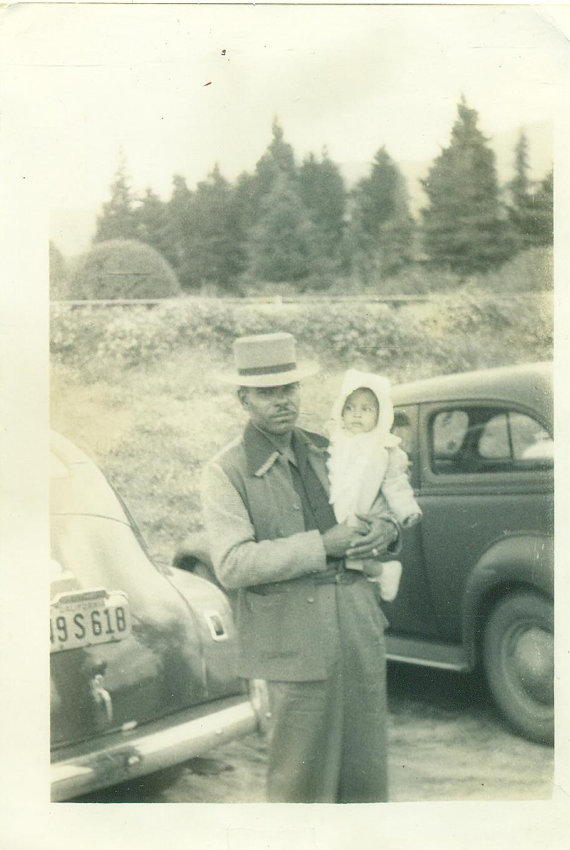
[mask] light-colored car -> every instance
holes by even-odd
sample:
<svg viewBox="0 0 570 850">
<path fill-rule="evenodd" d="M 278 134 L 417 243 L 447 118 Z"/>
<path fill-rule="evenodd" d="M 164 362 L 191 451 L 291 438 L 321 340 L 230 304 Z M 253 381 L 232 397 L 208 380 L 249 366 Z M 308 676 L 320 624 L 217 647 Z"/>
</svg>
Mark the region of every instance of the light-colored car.
<svg viewBox="0 0 570 850">
<path fill-rule="evenodd" d="M 231 739 L 257 730 L 260 708 L 244 683 L 235 674 L 236 644 L 232 612 L 224 594 L 204 580 L 172 567 L 159 568 L 150 558 L 138 529 L 119 498 L 95 464 L 63 436 L 52 435 L 51 516 L 52 540 L 51 583 L 51 800 L 66 800 L 179 764 Z"/>
<path fill-rule="evenodd" d="M 390 624 L 387 634 L 387 655 L 390 660 L 469 673 L 482 666 L 495 703 L 514 729 L 532 740 L 551 743 L 554 735 L 553 666 L 553 447 L 552 364 L 540 363 L 448 375 L 394 387 L 394 428 L 410 458 L 410 478 L 424 515 L 420 524 L 403 532 L 403 574 L 395 601 L 382 603 Z M 177 564 L 215 581 L 201 535 L 186 539 L 176 558 Z"/>
</svg>

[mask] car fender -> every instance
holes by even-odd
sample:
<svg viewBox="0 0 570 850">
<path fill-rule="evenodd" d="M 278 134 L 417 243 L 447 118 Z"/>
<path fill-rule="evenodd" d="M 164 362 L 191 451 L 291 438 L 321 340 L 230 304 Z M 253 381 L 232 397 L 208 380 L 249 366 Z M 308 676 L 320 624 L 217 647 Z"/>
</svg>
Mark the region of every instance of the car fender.
<svg viewBox="0 0 570 850">
<path fill-rule="evenodd" d="M 486 616 L 495 602 L 511 590 L 522 587 L 532 588 L 552 600 L 554 582 L 553 578 L 554 564 L 553 539 L 547 535 L 541 534 L 520 533 L 501 538 L 488 547 L 475 566 L 468 579 L 463 597 L 462 612 L 463 640 L 469 665 L 472 670 L 477 662 L 478 641 L 482 633 Z"/>
</svg>

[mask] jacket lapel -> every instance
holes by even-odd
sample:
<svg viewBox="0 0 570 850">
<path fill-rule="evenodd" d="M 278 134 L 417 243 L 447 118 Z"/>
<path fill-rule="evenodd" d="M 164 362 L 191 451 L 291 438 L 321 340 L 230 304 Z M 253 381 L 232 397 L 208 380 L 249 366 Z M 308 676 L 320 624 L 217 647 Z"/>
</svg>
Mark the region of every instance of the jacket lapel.
<svg viewBox="0 0 570 850">
<path fill-rule="evenodd" d="M 244 444 L 246 455 L 249 475 L 260 477 L 264 475 L 278 459 L 280 455 L 275 446 L 268 437 L 249 422 L 244 431 Z M 299 440 L 306 449 L 308 461 L 322 486 L 328 497 L 330 490 L 326 465 L 328 440 L 323 436 L 297 428 L 294 432 L 294 439 Z"/>
<path fill-rule="evenodd" d="M 245 426 L 244 437 L 244 445 L 247 462 L 247 474 L 250 476 L 263 476 L 267 471 L 279 457 L 279 453 L 276 448 L 270 440 L 264 433 L 250 423 Z"/>
<path fill-rule="evenodd" d="M 328 440 L 320 435 L 315 434 L 296 429 L 295 436 L 305 447 L 308 462 L 313 470 L 328 497 L 330 490 L 326 464 Z"/>
</svg>

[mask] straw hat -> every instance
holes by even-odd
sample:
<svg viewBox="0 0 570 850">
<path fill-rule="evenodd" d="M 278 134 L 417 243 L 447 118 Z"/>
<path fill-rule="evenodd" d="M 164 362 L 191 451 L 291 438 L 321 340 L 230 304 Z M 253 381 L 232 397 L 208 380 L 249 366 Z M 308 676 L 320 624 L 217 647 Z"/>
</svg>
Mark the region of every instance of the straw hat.
<svg viewBox="0 0 570 850">
<path fill-rule="evenodd" d="M 276 333 L 255 335 L 237 338 L 233 345 L 235 364 L 235 369 L 230 372 L 218 373 L 217 377 L 222 381 L 240 386 L 255 387 L 266 387 L 279 386 L 297 382 L 317 372 L 319 367 L 315 362 L 296 363 L 295 340 L 291 334 L 283 332 Z"/>
</svg>

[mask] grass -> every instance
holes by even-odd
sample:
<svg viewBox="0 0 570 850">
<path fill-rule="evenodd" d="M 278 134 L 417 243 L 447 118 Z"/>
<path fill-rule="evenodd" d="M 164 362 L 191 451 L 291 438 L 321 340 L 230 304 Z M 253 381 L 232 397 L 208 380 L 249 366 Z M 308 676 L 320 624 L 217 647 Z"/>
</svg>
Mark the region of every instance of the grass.
<svg viewBox="0 0 570 850">
<path fill-rule="evenodd" d="M 232 338 L 223 332 L 224 325 L 277 330 L 282 322 L 301 331 L 300 356 L 317 358 L 323 366 L 320 373 L 303 383 L 301 425 L 320 431 L 339 387 L 343 371 L 349 366 L 385 373 L 394 383 L 441 373 L 550 357 L 551 294 L 536 295 L 521 315 L 501 302 L 466 291 L 449 298 L 443 295 L 426 304 L 369 311 L 365 323 L 371 335 L 381 322 L 396 335 L 386 337 L 387 354 L 370 346 L 359 325 L 355 307 L 345 322 L 343 305 L 338 312 L 322 310 L 321 323 L 317 328 L 317 315 L 300 306 L 237 307 L 231 316 L 224 304 L 215 310 L 220 321 L 208 342 L 209 326 L 201 324 L 194 342 L 187 328 L 182 337 L 172 329 L 182 321 L 171 304 L 163 318 L 142 312 L 140 326 L 131 315 L 125 317 L 129 331 L 92 352 L 106 327 L 103 315 L 71 313 L 56 330 L 67 346 L 64 355 L 53 356 L 51 377 L 52 427 L 72 439 L 98 463 L 122 495 L 140 525 L 154 558 L 168 563 L 187 533 L 200 527 L 199 481 L 203 463 L 240 432 L 245 420 L 232 387 L 217 381 L 214 373 L 227 367 Z M 133 351 L 139 327 L 152 330 L 132 362 L 120 357 L 123 350 Z M 109 327 L 124 327 L 114 307 Z M 327 336 L 328 319 L 335 325 Z"/>
<path fill-rule="evenodd" d="M 232 387 L 215 380 L 214 373 L 227 367 L 227 346 L 201 342 L 167 349 L 127 366 L 112 354 L 88 358 L 82 350 L 74 365 L 52 358 L 52 425 L 89 453 L 121 493 L 138 522 L 156 561 L 169 563 L 187 533 L 200 527 L 199 481 L 203 463 L 240 432 L 245 420 Z M 398 664 L 389 675 L 390 713 L 390 797 L 392 801 L 546 799 L 552 792 L 552 751 L 519 738 L 505 728 L 486 699 L 463 678 L 437 672 L 414 671 Z M 460 307 L 441 298 L 414 308 L 414 319 L 431 336 L 432 350 L 400 349 L 384 371 L 394 381 L 423 377 L 439 372 L 549 357 L 549 338 L 528 337 L 516 314 L 499 333 L 470 323 L 478 302 L 467 292 Z M 150 798 L 162 802 L 256 802 L 264 800 L 266 744 L 260 737 L 252 736 L 218 749 L 214 755 L 226 767 L 214 776 L 198 775 L 189 767 L 169 791 Z M 323 371 L 303 383 L 301 425 L 320 430 L 347 366 L 374 367 L 371 361 L 333 358 L 325 346 L 315 351 L 307 344 L 301 347 L 304 356 L 318 355 Z M 543 314 L 548 329 L 552 303 L 546 294 L 532 302 L 537 315 Z M 265 309 L 277 326 L 281 313 L 273 306 Z M 410 314 L 400 311 L 402 322 Z"/>
<path fill-rule="evenodd" d="M 176 547 L 188 532 L 200 528 L 199 481 L 203 463 L 240 432 L 245 420 L 233 388 L 215 381 L 211 374 L 227 365 L 202 351 L 176 352 L 157 363 L 148 363 L 137 369 L 125 370 L 118 379 L 85 384 L 79 371 L 61 364 L 52 363 L 52 427 L 74 441 L 98 463 L 122 495 L 139 524 L 155 558 L 162 562 L 170 562 Z M 333 391 L 334 374 L 326 372 L 304 385 L 305 410 L 301 421 L 308 427 L 321 428 Z"/>
<path fill-rule="evenodd" d="M 92 353 L 92 341 L 83 342 L 76 326 L 71 358 L 53 357 L 51 377 L 52 425 L 82 447 L 100 466 L 121 493 L 138 522 L 156 561 L 169 563 L 187 533 L 200 527 L 199 481 L 203 463 L 240 432 L 245 420 L 232 387 L 216 381 L 214 372 L 226 368 L 231 338 L 220 345 L 219 338 L 206 342 L 207 327 L 199 341 L 188 338 L 182 346 L 148 347 L 132 366 L 125 363 L 111 344 L 106 354 Z M 447 688 L 441 672 L 408 671 L 401 666 L 389 678 L 390 704 L 390 780 L 392 801 L 546 799 L 552 791 L 552 752 L 509 733 L 486 700 L 468 689 L 467 680 L 451 680 Z M 468 289 L 449 300 L 443 296 L 411 308 L 398 308 L 401 323 L 413 320 L 429 339 L 428 347 L 410 345 L 394 352 L 384 368 L 364 356 L 336 357 L 326 339 L 318 348 L 307 334 L 299 348 L 305 357 L 317 356 L 324 368 L 302 385 L 302 426 L 321 430 L 346 368 L 380 369 L 395 382 L 452 371 L 551 357 L 551 294 L 535 295 L 522 320 L 515 307 L 511 318 L 500 311 L 505 308 L 487 303 L 485 317 L 493 319 L 495 306 L 501 329 L 481 320 L 478 296 Z M 214 755 L 228 767 L 215 776 L 198 775 L 189 767 L 174 787 L 157 798 L 162 802 L 257 802 L 264 799 L 266 745 L 262 739 L 252 736 L 219 749 Z M 262 309 L 240 308 L 253 324 L 261 311 L 276 328 L 286 309 L 294 324 L 303 320 L 300 306 L 281 308 L 269 305 Z"/>
</svg>

